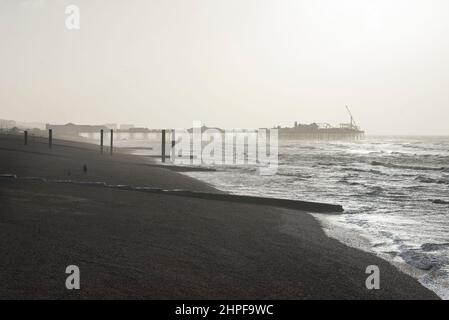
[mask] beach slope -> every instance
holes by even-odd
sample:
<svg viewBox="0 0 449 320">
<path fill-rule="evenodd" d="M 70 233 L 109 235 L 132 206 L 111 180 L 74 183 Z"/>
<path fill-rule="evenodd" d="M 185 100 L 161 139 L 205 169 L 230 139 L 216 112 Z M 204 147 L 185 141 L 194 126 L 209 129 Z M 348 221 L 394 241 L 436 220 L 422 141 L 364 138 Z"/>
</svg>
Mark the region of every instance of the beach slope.
<svg viewBox="0 0 449 320">
<path fill-rule="evenodd" d="M 154 193 L 145 193 L 122 189 L 95 187 L 90 185 L 48 182 L 2 177 L 0 183 L 0 299 L 273 299 L 434 299 L 439 298 L 415 280 L 374 255 L 350 248 L 326 236 L 315 219 L 306 212 L 233 202 L 201 199 Z M 162 167 L 151 166 L 146 158 L 122 154 L 100 154 L 97 146 L 56 140 L 50 150 L 44 139 L 34 138 L 24 147 L 22 137 L 0 135 L 0 174 L 13 174 L 19 177 L 36 177 L 55 180 L 98 181 L 109 183 L 211 192 L 217 192 L 211 186 Z M 67 265 L 77 265 L 81 272 L 81 290 L 67 290 L 65 286 Z M 370 265 L 376 265 L 380 268 L 381 290 L 367 290 L 365 269 Z M 86 163 L 87 172 L 82 171 Z"/>
</svg>

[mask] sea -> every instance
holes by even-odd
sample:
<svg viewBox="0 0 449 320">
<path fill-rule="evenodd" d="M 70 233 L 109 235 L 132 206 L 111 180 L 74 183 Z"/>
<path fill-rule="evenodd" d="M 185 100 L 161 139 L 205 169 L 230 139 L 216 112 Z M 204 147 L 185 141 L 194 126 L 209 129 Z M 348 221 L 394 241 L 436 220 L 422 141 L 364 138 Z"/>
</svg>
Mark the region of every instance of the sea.
<svg viewBox="0 0 449 320">
<path fill-rule="evenodd" d="M 373 253 L 385 259 L 406 273 L 418 279 L 422 285 L 430 289 L 444 299 L 449 299 L 449 137 L 389 136 L 367 136 L 361 141 L 279 141 L 277 170 L 270 175 L 262 174 L 259 167 L 252 165 L 219 165 L 212 166 L 216 171 L 189 172 L 185 174 L 210 184 L 220 190 L 239 195 L 249 195 L 340 204 L 344 207 L 344 213 L 332 215 L 314 214 L 328 235 L 350 246 Z M 148 156 L 148 151 L 142 148 L 134 153 Z M 161 155 L 157 145 L 150 153 Z"/>
<path fill-rule="evenodd" d="M 346 211 L 339 215 L 315 215 L 328 235 L 348 245 L 374 253 L 387 260 L 405 272 L 415 277 L 424 285 L 444 299 L 449 299 L 449 137 L 376 137 L 372 136 L 359 141 L 280 141 L 278 152 L 279 165 L 275 175 L 262 175 L 258 169 L 252 166 L 215 166 L 216 172 L 189 172 L 189 176 L 206 182 L 221 190 L 234 194 L 260 196 L 341 204 Z"/>
</svg>

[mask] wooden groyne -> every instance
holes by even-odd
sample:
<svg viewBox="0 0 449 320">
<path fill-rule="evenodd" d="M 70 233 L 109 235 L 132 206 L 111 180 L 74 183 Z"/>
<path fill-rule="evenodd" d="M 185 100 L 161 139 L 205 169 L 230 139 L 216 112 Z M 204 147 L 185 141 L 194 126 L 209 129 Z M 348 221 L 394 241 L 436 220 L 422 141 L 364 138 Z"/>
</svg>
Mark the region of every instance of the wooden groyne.
<svg viewBox="0 0 449 320">
<path fill-rule="evenodd" d="M 344 212 L 343 206 L 338 205 L 323 203 L 304 201 L 284 199 L 263 197 L 236 195 L 228 194 L 199 192 L 184 190 L 163 190 L 166 194 L 178 196 L 190 197 L 208 200 L 213 200 L 252 204 L 277 207 L 319 213 L 339 213 Z"/>
<path fill-rule="evenodd" d="M 235 195 L 223 193 L 203 192 L 194 191 L 179 189 L 174 189 L 168 190 L 151 186 L 116 185 L 107 184 L 106 182 L 98 181 L 57 180 L 48 179 L 40 177 L 19 177 L 14 174 L 0 174 L 0 180 L 19 181 L 31 181 L 45 183 L 51 183 L 70 184 L 94 187 L 98 187 L 134 191 L 152 193 L 164 195 L 187 197 L 208 200 L 222 201 L 258 205 L 267 206 L 290 209 L 318 213 L 342 213 L 344 210 L 341 205 L 295 200 L 272 198 L 252 196 Z"/>
</svg>

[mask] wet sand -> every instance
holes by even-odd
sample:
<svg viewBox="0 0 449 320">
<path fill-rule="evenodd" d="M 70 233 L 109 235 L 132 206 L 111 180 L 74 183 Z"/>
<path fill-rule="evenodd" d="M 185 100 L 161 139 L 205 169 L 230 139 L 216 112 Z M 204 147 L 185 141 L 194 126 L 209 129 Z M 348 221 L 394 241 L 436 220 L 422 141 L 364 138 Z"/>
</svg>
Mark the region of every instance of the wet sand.
<svg viewBox="0 0 449 320">
<path fill-rule="evenodd" d="M 373 255 L 346 246 L 326 236 L 315 219 L 306 212 L 251 204 L 104 188 L 70 184 L 57 184 L 2 178 L 0 184 L 0 299 L 95 299 L 282 299 L 430 299 L 438 297 L 409 276 L 402 273 L 388 263 Z M 0 174 L 12 173 L 21 176 L 88 181 L 104 181 L 110 184 L 130 184 L 168 189 L 184 189 L 206 192 L 218 192 L 211 186 L 163 167 L 152 165 L 148 158 L 121 154 L 100 154 L 97 146 L 54 140 L 53 149 L 49 149 L 44 139 L 30 137 L 28 146 L 24 146 L 22 137 L 0 135 Z M 65 267 L 73 264 L 79 266 L 81 271 L 81 291 L 70 291 L 65 288 Z M 381 290 L 367 290 L 365 286 L 367 265 L 378 265 L 381 273 Z M 81 168 L 85 163 L 89 167 L 86 175 Z"/>
</svg>

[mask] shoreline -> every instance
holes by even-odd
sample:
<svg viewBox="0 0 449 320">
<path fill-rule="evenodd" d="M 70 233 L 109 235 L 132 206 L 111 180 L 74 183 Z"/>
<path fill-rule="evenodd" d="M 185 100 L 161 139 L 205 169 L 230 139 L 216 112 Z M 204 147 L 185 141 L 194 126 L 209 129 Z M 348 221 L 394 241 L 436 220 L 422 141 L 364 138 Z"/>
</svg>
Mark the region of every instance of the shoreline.
<svg viewBox="0 0 449 320">
<path fill-rule="evenodd" d="M 315 218 L 327 236 L 347 246 L 379 257 L 393 266 L 399 271 L 412 277 L 418 281 L 424 287 L 435 293 L 439 298 L 445 300 L 449 298 L 444 289 L 425 277 L 429 275 L 425 271 L 415 268 L 399 257 L 392 257 L 386 253 L 384 253 L 372 249 L 372 240 L 365 234 L 360 233 L 347 235 L 344 233 L 348 233 L 356 231 L 355 229 L 334 221 L 337 215 L 344 214 L 344 212 L 333 215 L 320 212 L 306 212 Z M 218 185 L 213 185 L 223 192 L 227 192 L 225 190 L 221 190 Z M 198 180 L 203 181 L 202 179 L 198 178 Z"/>
<path fill-rule="evenodd" d="M 6 209 L 0 216 L 1 239 L 0 256 L 6 256 L 0 264 L 3 286 L 0 290 L 0 298 L 65 299 L 77 298 L 221 299 L 438 299 L 435 294 L 378 257 L 349 247 L 327 236 L 315 218 L 308 213 L 286 209 L 270 208 L 254 204 L 231 203 L 218 200 L 195 199 L 153 194 L 140 194 L 127 190 L 93 190 L 79 185 L 42 186 L 32 182 L 0 182 L 0 200 Z M 44 141 L 30 141 L 28 146 L 23 146 L 21 137 L 0 136 L 1 174 L 14 173 L 25 176 L 45 176 L 51 178 L 96 179 L 113 184 L 135 184 L 209 192 L 218 190 L 200 181 L 165 168 L 146 166 L 148 159 L 118 153 L 114 156 L 100 155 L 97 146 L 55 140 L 53 149 L 49 150 Z M 83 276 L 81 291 L 74 293 L 64 289 L 65 265 L 79 263 Z M 365 267 L 374 264 L 381 268 L 382 290 L 368 291 L 365 286 Z M 80 170 L 84 162 L 88 165 L 87 176 Z M 41 278 L 35 279 L 37 271 Z"/>
<path fill-rule="evenodd" d="M 443 286 L 437 284 L 431 279 L 426 279 L 426 277 L 431 277 L 428 272 L 417 268 L 409 264 L 400 256 L 392 256 L 385 252 L 374 250 L 372 245 L 373 243 L 373 238 L 370 238 L 367 234 L 339 222 L 332 221 L 334 217 L 317 213 L 312 213 L 312 214 L 320 224 L 328 237 L 335 239 L 343 244 L 377 256 L 388 262 L 400 271 L 416 279 L 421 285 L 435 293 L 440 299 L 445 300 L 449 299 L 447 291 L 443 289 Z M 349 235 L 344 234 L 349 232 Z M 355 234 L 351 232 L 358 232 Z"/>
</svg>

